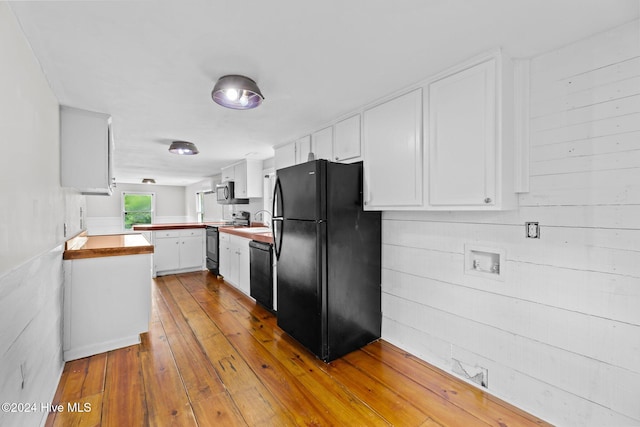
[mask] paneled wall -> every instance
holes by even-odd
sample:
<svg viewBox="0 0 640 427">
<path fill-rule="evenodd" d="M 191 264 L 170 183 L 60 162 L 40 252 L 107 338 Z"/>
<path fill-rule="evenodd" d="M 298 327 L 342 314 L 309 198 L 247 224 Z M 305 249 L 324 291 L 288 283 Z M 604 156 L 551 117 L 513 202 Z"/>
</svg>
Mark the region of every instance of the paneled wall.
<svg viewBox="0 0 640 427">
<path fill-rule="evenodd" d="M 37 404 L 34 412 L 8 413 L 0 410 L 0 426 L 38 426 L 46 415 L 39 403 L 51 402 L 62 370 L 62 245 L 65 240 L 64 229 L 66 224 L 68 237 L 79 232 L 81 227 L 81 211 L 85 206 L 85 198 L 72 191 L 60 188 L 59 137 L 59 116 L 58 103 L 14 16 L 6 2 L 0 2 L 0 141 L 3 149 L 0 158 L 0 402 L 19 403 L 32 402 Z"/>
<path fill-rule="evenodd" d="M 387 212 L 383 213 L 383 338 L 451 372 L 454 358 L 470 369 L 487 368 L 489 391 L 559 426 L 619 426 L 640 425 L 640 185 L 640 27 L 637 21 L 531 59 L 530 116 L 530 193 L 522 194 L 518 211 L 489 213 L 421 212 Z M 501 267 L 504 280 L 495 280 L 464 274 L 464 247 L 466 243 L 505 250 L 506 260 Z M 541 228 L 540 239 L 525 239 L 525 221 L 539 221 Z"/>
</svg>

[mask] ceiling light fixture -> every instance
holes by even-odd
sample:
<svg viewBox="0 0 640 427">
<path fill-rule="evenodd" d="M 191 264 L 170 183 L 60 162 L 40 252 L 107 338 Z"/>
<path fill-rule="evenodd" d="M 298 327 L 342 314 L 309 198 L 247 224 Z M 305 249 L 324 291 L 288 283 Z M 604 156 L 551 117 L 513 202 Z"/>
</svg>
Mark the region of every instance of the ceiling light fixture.
<svg viewBox="0 0 640 427">
<path fill-rule="evenodd" d="M 173 141 L 169 148 L 169 152 L 176 154 L 183 155 L 194 155 L 199 153 L 198 149 L 193 143 L 185 141 Z"/>
<path fill-rule="evenodd" d="M 227 75 L 220 78 L 215 85 L 212 92 L 212 99 L 218 104 L 227 108 L 244 110 L 258 107 L 265 98 L 262 94 L 255 81 L 247 77 L 239 75 Z"/>
<path fill-rule="evenodd" d="M 156 183 L 155 179 L 149 178 L 144 178 L 143 180 L 142 178 L 142 183 L 145 184 L 154 184 Z"/>
</svg>

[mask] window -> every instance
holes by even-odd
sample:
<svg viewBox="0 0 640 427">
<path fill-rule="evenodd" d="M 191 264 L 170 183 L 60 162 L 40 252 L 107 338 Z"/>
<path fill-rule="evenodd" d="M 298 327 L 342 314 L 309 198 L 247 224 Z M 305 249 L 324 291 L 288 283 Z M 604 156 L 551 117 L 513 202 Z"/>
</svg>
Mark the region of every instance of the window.
<svg viewBox="0 0 640 427">
<path fill-rule="evenodd" d="M 154 217 L 154 197 L 155 193 L 126 193 L 122 192 L 122 205 L 123 225 L 125 231 L 130 230 L 134 224 L 152 224 Z"/>
<path fill-rule="evenodd" d="M 196 192 L 196 206 L 197 222 L 204 222 L 204 192 Z"/>
</svg>

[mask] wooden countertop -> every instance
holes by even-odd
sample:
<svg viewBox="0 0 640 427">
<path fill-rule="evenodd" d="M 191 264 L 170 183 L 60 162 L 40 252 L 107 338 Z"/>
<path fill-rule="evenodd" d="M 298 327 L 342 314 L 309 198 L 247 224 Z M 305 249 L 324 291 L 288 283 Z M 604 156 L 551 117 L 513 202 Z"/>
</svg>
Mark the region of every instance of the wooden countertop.
<svg viewBox="0 0 640 427">
<path fill-rule="evenodd" d="M 150 254 L 154 252 L 154 248 L 144 236 L 140 234 L 128 234 L 87 236 L 86 231 L 65 242 L 65 250 L 63 254 L 63 259 L 67 260 L 116 256 L 140 254 Z"/>
<path fill-rule="evenodd" d="M 204 228 L 208 225 L 220 227 L 218 231 L 266 243 L 273 243 L 273 237 L 271 232 L 257 233 L 245 232 L 250 227 L 241 227 L 229 225 L 229 222 L 207 222 L 203 223 L 177 223 L 155 224 L 142 224 L 133 226 L 133 230 L 138 231 L 155 231 L 179 229 Z M 252 223 L 252 227 L 258 226 L 262 227 L 265 224 L 256 223 Z"/>
<path fill-rule="evenodd" d="M 262 232 L 258 233 L 248 232 L 247 231 L 251 227 L 239 227 L 228 226 L 224 227 L 218 227 L 219 232 L 224 233 L 231 234 L 265 243 L 273 244 L 274 243 L 272 232 Z"/>
<path fill-rule="evenodd" d="M 225 226 L 230 224 L 227 222 L 205 222 L 203 223 L 175 223 L 153 224 L 139 224 L 132 227 L 134 231 L 155 231 L 164 230 L 181 229 L 204 228 L 208 225 L 215 226 Z"/>
</svg>

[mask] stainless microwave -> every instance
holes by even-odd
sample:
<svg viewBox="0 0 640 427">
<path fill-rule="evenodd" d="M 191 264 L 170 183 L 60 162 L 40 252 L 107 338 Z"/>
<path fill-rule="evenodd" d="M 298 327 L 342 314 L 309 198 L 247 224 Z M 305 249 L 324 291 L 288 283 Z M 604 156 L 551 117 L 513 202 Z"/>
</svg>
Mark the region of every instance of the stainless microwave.
<svg viewBox="0 0 640 427">
<path fill-rule="evenodd" d="M 250 199 L 236 198 L 235 195 L 235 183 L 232 181 L 228 181 L 216 186 L 216 199 L 219 204 L 248 204 Z"/>
</svg>

